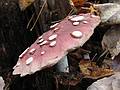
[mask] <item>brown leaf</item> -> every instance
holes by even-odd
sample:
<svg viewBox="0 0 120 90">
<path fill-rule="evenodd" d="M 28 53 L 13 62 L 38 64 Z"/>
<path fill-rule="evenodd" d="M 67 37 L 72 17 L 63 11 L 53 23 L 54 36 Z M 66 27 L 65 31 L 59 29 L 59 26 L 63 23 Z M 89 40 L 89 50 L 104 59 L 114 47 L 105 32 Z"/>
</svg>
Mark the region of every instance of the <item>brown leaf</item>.
<svg viewBox="0 0 120 90">
<path fill-rule="evenodd" d="M 88 61 L 84 60 L 81 60 L 79 65 L 80 69 L 87 79 L 88 78 L 96 79 L 100 78 L 111 75 L 113 74 L 113 70 L 111 68 L 109 69 L 110 68 L 105 68 L 97 66 L 95 62 Z"/>
<path fill-rule="evenodd" d="M 19 0 L 19 5 L 21 10 L 24 10 L 34 2 L 36 0 Z"/>
<path fill-rule="evenodd" d="M 85 0 L 72 0 L 73 3 L 75 7 L 78 7 L 82 5 L 87 1 Z"/>
</svg>

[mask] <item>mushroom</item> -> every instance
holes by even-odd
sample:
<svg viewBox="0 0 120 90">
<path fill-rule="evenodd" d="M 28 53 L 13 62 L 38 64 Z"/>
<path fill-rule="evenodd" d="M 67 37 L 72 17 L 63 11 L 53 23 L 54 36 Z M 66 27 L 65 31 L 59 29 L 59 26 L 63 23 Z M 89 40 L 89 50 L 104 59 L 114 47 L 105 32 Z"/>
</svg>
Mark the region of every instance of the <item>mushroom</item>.
<svg viewBox="0 0 120 90">
<path fill-rule="evenodd" d="M 97 16 L 92 17 L 90 13 L 85 14 L 73 15 L 73 16 L 70 20 L 69 16 L 67 17 L 59 23 L 56 24 L 51 26 L 49 31 L 44 33 L 42 36 L 38 37 L 38 39 L 24 52 L 20 56 L 22 55 L 22 57 L 19 57 L 19 59 L 17 63 L 14 67 L 13 75 L 19 74 L 22 76 L 24 76 L 28 74 L 32 74 L 45 68 L 51 67 L 52 66 L 56 64 L 57 64 L 58 71 L 63 72 L 69 72 L 67 56 L 68 52 L 69 52 L 83 45 L 91 36 L 94 32 L 95 27 L 100 23 L 100 18 L 101 17 Z M 79 24 L 73 25 L 74 22 L 79 22 Z M 84 18 L 81 18 L 82 17 Z"/>
</svg>

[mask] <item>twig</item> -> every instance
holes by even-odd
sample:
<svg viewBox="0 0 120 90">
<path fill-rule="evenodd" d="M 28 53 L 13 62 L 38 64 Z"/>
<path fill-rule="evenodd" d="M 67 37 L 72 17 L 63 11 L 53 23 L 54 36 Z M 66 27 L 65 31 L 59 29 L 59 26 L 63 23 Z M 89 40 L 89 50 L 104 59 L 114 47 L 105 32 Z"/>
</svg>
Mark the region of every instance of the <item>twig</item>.
<svg viewBox="0 0 120 90">
<path fill-rule="evenodd" d="M 65 18 L 57 21 L 55 21 L 51 22 L 51 24 L 57 23 L 65 19 L 67 18 Z M 72 11 L 74 11 L 74 8 L 72 8 L 68 14 L 67 16 L 72 15 Z"/>
<path fill-rule="evenodd" d="M 27 25 L 27 30 L 29 28 L 31 21 L 32 21 L 35 14 L 34 12 L 32 15 L 32 16 L 29 21 Z"/>
<path fill-rule="evenodd" d="M 68 16 L 71 15 L 74 10 L 74 6 L 68 14 Z"/>
<path fill-rule="evenodd" d="M 57 77 L 58 76 L 55 76 L 55 80 L 56 90 L 59 90 L 59 85 L 58 87 L 59 83 Z"/>
<path fill-rule="evenodd" d="M 95 53 L 95 54 L 91 60 L 92 62 L 94 60 L 97 55 L 97 53 Z"/>
<path fill-rule="evenodd" d="M 109 50 L 105 50 L 99 57 L 97 61 L 99 61 L 99 59 L 105 55 L 108 51 Z"/>
<path fill-rule="evenodd" d="M 109 50 L 105 50 L 99 57 L 96 61 L 96 64 L 97 62 L 99 66 L 104 60 L 105 59 L 101 59 L 108 51 Z"/>
<path fill-rule="evenodd" d="M 32 31 L 33 30 L 40 16 L 42 11 L 43 11 L 44 8 L 46 3 L 47 3 L 47 0 L 45 0 L 43 4 L 41 9 L 40 10 L 36 19 L 31 29 L 29 30 Z"/>
</svg>

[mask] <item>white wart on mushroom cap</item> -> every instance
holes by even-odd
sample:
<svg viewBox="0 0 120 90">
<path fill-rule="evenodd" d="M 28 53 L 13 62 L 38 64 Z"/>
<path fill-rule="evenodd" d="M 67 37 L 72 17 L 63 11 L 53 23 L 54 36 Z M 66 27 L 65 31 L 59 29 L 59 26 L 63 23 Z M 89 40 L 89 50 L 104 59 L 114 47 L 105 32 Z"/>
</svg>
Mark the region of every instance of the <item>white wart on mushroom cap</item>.
<svg viewBox="0 0 120 90">
<path fill-rule="evenodd" d="M 83 16 L 76 16 L 70 19 L 70 20 L 75 22 L 82 21 L 86 18 Z"/>
<path fill-rule="evenodd" d="M 76 15 L 72 18 L 78 17 L 82 17 L 86 20 L 81 20 L 82 21 L 77 20 L 77 21 L 75 20 L 75 22 L 80 21 L 79 22 L 79 24 L 77 25 L 73 25 L 73 23 L 74 21 L 72 21 L 69 19 L 71 17 L 66 17 L 66 19 L 65 19 L 58 24 L 58 23 L 52 26 L 51 29 L 53 29 L 45 33 L 35 41 L 27 51 L 27 52 L 17 61 L 21 63 L 20 64 L 19 66 L 14 68 L 13 74 L 21 74 L 19 75 L 24 76 L 28 74 L 31 74 L 42 69 L 53 66 L 54 65 L 63 57 L 67 54 L 69 50 L 82 46 L 90 37 L 93 33 L 94 32 L 94 28 L 100 23 L 100 17 L 97 16 L 92 18 L 90 14 L 79 14 L 81 15 Z M 31 54 L 30 53 L 32 49 L 34 52 L 35 53 Z M 30 61 L 29 62 L 29 64 L 26 64 L 26 60 Z M 54 32 L 54 29 L 57 28 L 56 32 Z M 38 41 L 42 39 L 44 40 L 40 42 Z M 85 21 L 86 21 L 88 22 L 86 23 Z M 33 50 L 34 48 L 35 50 L 35 51 Z M 32 58 L 32 59 L 29 58 L 33 57 Z"/>
</svg>

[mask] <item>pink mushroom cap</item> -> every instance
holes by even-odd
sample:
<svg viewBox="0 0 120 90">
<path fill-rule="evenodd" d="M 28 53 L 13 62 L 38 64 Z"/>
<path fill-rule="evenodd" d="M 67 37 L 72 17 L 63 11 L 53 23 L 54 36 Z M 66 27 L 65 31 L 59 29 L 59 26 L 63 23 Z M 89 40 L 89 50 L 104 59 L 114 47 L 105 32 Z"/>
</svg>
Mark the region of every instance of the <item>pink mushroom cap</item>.
<svg viewBox="0 0 120 90">
<path fill-rule="evenodd" d="M 32 74 L 45 68 L 50 67 L 54 65 L 59 61 L 61 60 L 61 58 L 68 54 L 68 52 L 77 48 L 81 46 L 91 37 L 94 32 L 94 30 L 98 25 L 100 22 L 100 18 L 101 17 L 97 16 L 92 17 L 90 13 L 86 14 L 81 14 L 72 16 L 68 16 L 63 20 L 59 23 L 51 26 L 50 30 L 47 32 L 46 32 L 41 36 L 26 50 L 21 54 L 17 63 L 14 67 L 13 75 L 19 74 L 22 76 L 24 76 L 28 74 Z M 80 17 L 84 17 L 83 19 L 81 18 L 80 20 Z M 77 19 L 79 20 L 76 20 Z M 73 21 L 74 20 L 76 21 Z M 80 23 L 77 23 L 78 22 Z M 76 25 L 73 25 L 74 24 Z"/>
</svg>

